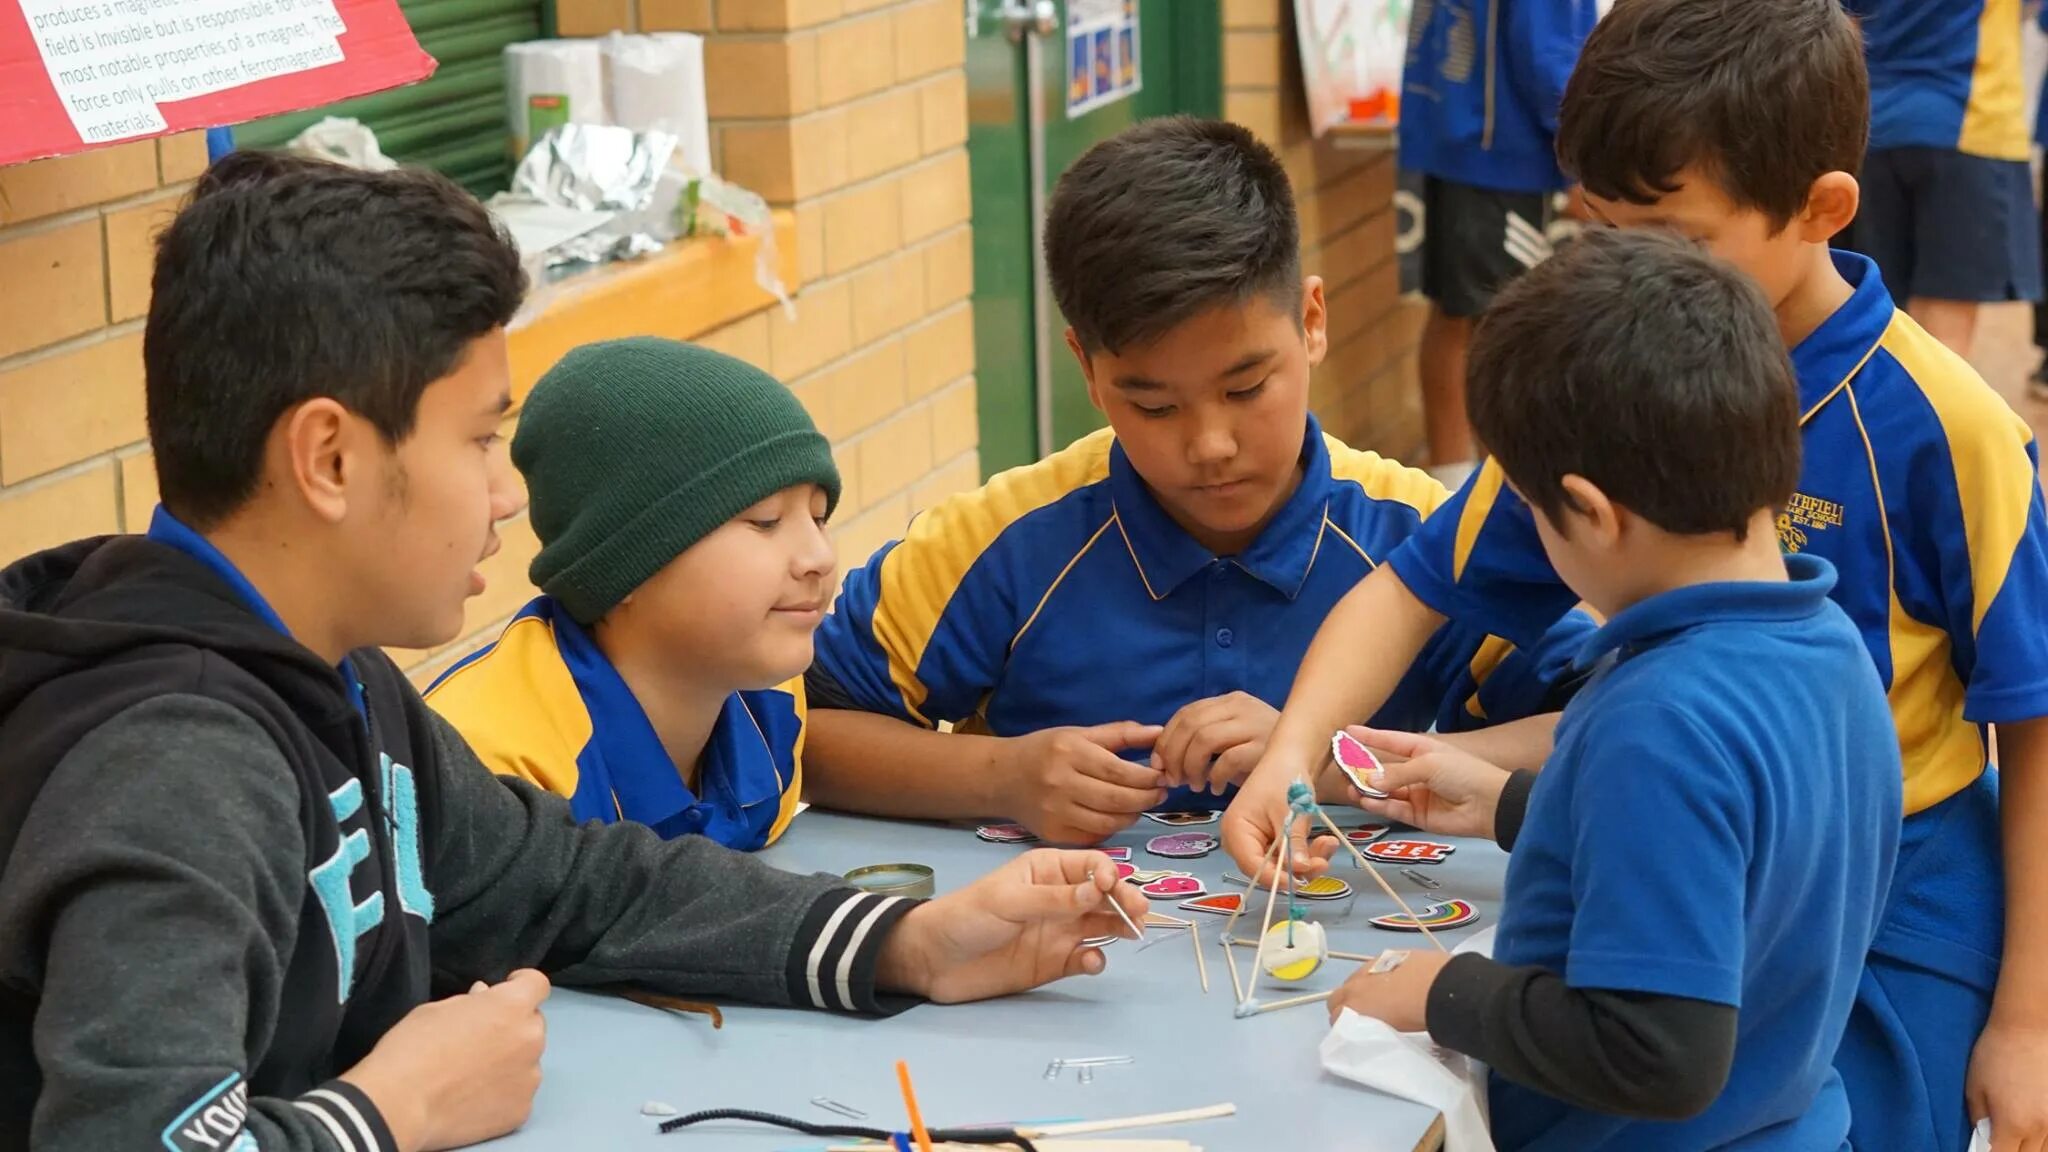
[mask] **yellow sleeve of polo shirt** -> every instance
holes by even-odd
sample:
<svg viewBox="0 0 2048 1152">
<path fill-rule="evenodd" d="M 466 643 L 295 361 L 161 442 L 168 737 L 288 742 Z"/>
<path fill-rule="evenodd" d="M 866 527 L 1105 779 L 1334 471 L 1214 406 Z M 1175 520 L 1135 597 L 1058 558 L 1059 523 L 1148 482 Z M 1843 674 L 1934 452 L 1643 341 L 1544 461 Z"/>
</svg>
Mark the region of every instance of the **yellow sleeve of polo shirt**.
<svg viewBox="0 0 2048 1152">
<path fill-rule="evenodd" d="M 790 768 L 789 778 L 783 782 L 778 814 L 768 833 L 764 846 L 775 843 L 803 806 L 803 755 L 807 738 L 808 714 L 807 698 L 802 675 L 778 686 L 776 690 L 788 694 L 791 698 L 797 722 L 796 732 L 788 757 Z"/>
<path fill-rule="evenodd" d="M 573 678 L 556 649 L 551 627 L 545 619 L 526 617 L 515 620 L 494 644 L 452 670 L 426 692 L 425 701 L 452 724 L 492 772 L 521 778 L 568 799 L 575 794 L 579 776 L 576 758 L 591 737 L 592 726 Z"/>
</svg>

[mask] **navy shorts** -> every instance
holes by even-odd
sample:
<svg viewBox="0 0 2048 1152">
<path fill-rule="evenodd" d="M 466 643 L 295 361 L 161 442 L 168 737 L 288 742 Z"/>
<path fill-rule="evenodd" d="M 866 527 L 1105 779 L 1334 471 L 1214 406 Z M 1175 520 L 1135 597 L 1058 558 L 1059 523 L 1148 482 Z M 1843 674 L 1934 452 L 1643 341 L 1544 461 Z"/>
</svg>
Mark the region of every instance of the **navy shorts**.
<svg viewBox="0 0 2048 1152">
<path fill-rule="evenodd" d="M 1485 311 L 1495 293 L 1512 279 L 1551 254 L 1545 229 L 1548 194 L 1495 191 L 1426 175 L 1423 189 L 1422 291 L 1447 317 L 1476 317 Z"/>
<path fill-rule="evenodd" d="M 1944 149 L 1905 147 L 1870 151 L 1864 163 L 1860 212 L 1847 232 L 1847 246 L 1872 258 L 1895 299 L 1902 304 L 1915 297 L 1974 302 L 2040 300 L 2042 292 L 2041 238 L 2030 167 L 2025 161 L 1996 160 Z"/>
</svg>

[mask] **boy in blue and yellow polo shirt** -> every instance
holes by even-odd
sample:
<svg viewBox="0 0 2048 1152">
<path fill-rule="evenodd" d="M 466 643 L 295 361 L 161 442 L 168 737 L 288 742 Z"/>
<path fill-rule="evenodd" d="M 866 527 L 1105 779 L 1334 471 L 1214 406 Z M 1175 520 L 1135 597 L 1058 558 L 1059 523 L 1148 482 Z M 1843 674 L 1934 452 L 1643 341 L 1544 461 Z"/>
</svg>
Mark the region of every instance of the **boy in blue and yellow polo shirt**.
<svg viewBox="0 0 2048 1152">
<path fill-rule="evenodd" d="M 1863 196 L 1846 245 L 1873 258 L 1895 298 L 1933 335 L 1964 356 L 1970 355 L 1980 303 L 2040 299 L 2043 287 L 2026 115 L 2021 43 L 2022 0 L 1841 0 L 1858 19 L 1867 44 L 1871 113 L 1870 141 L 1861 176 Z"/>
<path fill-rule="evenodd" d="M 806 709 L 801 677 L 812 656 L 812 634 L 829 599 L 836 561 L 823 527 L 841 487 L 828 444 L 786 387 L 745 362 L 696 346 L 653 338 L 632 338 L 579 347 L 542 378 L 526 401 L 511 452 L 529 487 L 532 523 L 542 545 L 530 572 L 543 594 L 524 608 L 495 643 L 447 672 L 427 693 L 427 702 L 454 723 L 487 766 L 566 796 L 577 819 L 644 822 L 665 838 L 697 833 L 743 851 L 762 848 L 783 832 L 800 803 Z"/>
<path fill-rule="evenodd" d="M 814 705 L 808 783 L 819 804 L 907 817 L 1009 816 L 1051 841 L 1098 842 L 1155 806 L 1207 808 L 1256 759 L 1317 623 L 1330 604 L 1386 557 L 1446 495 L 1430 477 L 1327 438 L 1307 411 L 1309 371 L 1326 350 L 1322 281 L 1301 276 L 1292 192 L 1276 157 L 1239 126 L 1174 117 L 1145 122 L 1090 150 L 1062 177 L 1050 209 L 1046 243 L 1053 284 L 1093 400 L 1112 427 L 926 511 L 897 542 L 849 577 L 835 613 L 821 630 L 809 685 Z M 1536 636 L 1525 653 L 1456 625 L 1429 637 L 1380 716 L 1461 730 L 1541 712 L 1571 646 Z M 1587 625 L 1574 617 L 1556 630 L 1568 638 Z"/>
<path fill-rule="evenodd" d="M 1861 37 L 1834 0 L 1750 0 L 1737 4 L 1636 0 L 1617 6 L 1589 39 L 1562 106 L 1560 157 L 1583 182 L 1590 211 L 1613 226 L 1675 229 L 1752 275 L 1774 306 L 1799 382 L 1804 463 L 1798 485 L 1776 521 L 1782 549 L 1826 558 L 1839 573 L 1831 595 L 1856 625 L 1886 687 L 1903 754 L 1905 819 L 1896 875 L 1838 1062 L 1854 1110 L 1856 1149 L 1963 1149 L 1975 1119 L 1988 1113 L 2000 1140 L 2048 1137 L 2048 712 L 2048 541 L 2033 433 L 1971 368 L 1896 307 L 1871 261 L 1826 246 L 1855 212 L 1867 98 Z M 1261 764 L 1224 821 L 1225 847 L 1239 860 L 1259 860 L 1284 810 L 1284 784 L 1327 747 L 1329 729 L 1372 707 L 1398 675 L 1406 645 L 1366 644 L 1358 619 L 1405 620 L 1403 635 L 1449 616 L 1516 638 L 1535 634 L 1575 601 L 1546 558 L 1530 511 L 1489 464 L 1333 613 Z M 1989 768 L 1995 724 L 2000 770 Z"/>
</svg>

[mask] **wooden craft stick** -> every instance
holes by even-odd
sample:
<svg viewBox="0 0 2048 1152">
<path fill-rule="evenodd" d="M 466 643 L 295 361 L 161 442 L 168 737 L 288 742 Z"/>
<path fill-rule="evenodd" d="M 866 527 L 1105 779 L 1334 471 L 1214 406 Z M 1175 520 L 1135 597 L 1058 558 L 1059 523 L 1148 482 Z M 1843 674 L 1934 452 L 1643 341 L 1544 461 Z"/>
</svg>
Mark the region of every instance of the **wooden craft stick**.
<svg viewBox="0 0 2048 1152">
<path fill-rule="evenodd" d="M 1376 868 L 1345 835 L 1321 807 L 1317 806 L 1316 813 L 1352 854 L 1359 864 L 1410 919 L 1430 943 L 1440 951 L 1450 951 L 1434 935 Z"/>
<path fill-rule="evenodd" d="M 1235 1104 L 1226 1103 L 1201 1108 L 1112 1119 L 1080 1121 L 1029 1128 L 1020 1127 L 1017 1132 L 1029 1139 L 1075 1136 L 1220 1118 L 1235 1115 Z"/>
<path fill-rule="evenodd" d="M 1294 997 L 1258 1005 L 1251 1009 L 1251 1014 L 1260 1014 L 1300 1005 L 1325 1001 L 1330 998 L 1334 990 Z"/>
<path fill-rule="evenodd" d="M 1362 954 L 1331 950 L 1327 954 L 1330 958 L 1335 959 L 1363 962 L 1369 962 L 1379 959 L 1377 955 Z"/>
<path fill-rule="evenodd" d="M 1202 1148 L 1183 1140 L 1090 1140 L 1032 1140 L 1032 1146 L 1043 1152 L 1202 1152 Z M 889 1146 L 866 1141 L 866 1144 L 828 1144 L 824 1152 L 885 1152 Z M 988 1144 L 934 1144 L 931 1152 L 989 1152 Z M 1013 1148 L 1008 1144 L 1001 1144 L 1000 1148 Z"/>
<path fill-rule="evenodd" d="M 1191 921 L 1187 925 L 1195 954 L 1203 993 L 1207 994 L 1210 990 L 1204 955 L 1202 951 L 1198 925 Z"/>
</svg>

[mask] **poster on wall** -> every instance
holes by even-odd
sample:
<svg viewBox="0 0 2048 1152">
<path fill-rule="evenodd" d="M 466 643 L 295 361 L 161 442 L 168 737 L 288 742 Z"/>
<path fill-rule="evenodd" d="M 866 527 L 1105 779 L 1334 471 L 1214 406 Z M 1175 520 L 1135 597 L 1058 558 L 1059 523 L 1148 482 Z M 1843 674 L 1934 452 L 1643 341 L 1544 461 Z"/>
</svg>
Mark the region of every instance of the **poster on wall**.
<svg viewBox="0 0 2048 1152">
<path fill-rule="evenodd" d="M 338 101 L 422 80 L 433 73 L 436 63 L 419 46 L 396 0 L 0 0 L 0 166 L 176 132 L 224 126 Z"/>
<path fill-rule="evenodd" d="M 1312 130 L 1318 137 L 1337 124 L 1356 123 L 1391 129 L 1397 122 L 1412 0 L 1295 0 L 1294 10 L 1304 83 Z"/>
<path fill-rule="evenodd" d="M 1069 0 L 1066 19 L 1067 115 L 1069 120 L 1128 97 L 1142 89 L 1142 74 L 1137 0 Z"/>
</svg>

